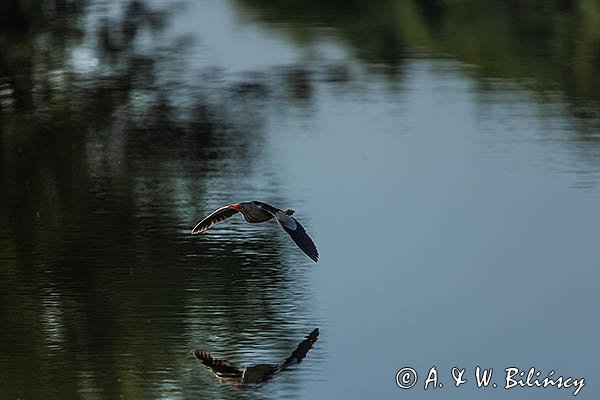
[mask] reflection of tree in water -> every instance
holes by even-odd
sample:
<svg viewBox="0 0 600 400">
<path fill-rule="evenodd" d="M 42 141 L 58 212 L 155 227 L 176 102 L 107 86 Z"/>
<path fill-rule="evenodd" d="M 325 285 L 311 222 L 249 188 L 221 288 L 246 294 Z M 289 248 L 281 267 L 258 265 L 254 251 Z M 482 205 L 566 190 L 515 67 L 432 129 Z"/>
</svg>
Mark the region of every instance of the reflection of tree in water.
<svg viewBox="0 0 600 400">
<path fill-rule="evenodd" d="M 140 1 L 127 2 L 122 17 L 103 20 L 91 31 L 80 24 L 88 2 L 2 2 L 0 33 L 0 158 L 2 172 L 0 182 L 6 193 L 0 198 L 1 288 L 14 288 L 0 295 L 0 324 L 6 328 L 0 339 L 1 398 L 73 398 L 92 392 L 106 397 L 147 398 L 162 390 L 163 378 L 172 380 L 192 362 L 178 347 L 191 345 L 186 341 L 221 336 L 230 338 L 229 351 L 244 345 L 244 335 L 268 331 L 277 346 L 287 347 L 291 327 L 284 315 L 295 295 L 289 273 L 282 269 L 280 247 L 267 231 L 230 246 L 220 240 L 189 238 L 187 233 L 199 215 L 189 215 L 190 202 L 202 202 L 207 176 L 223 166 L 228 184 L 243 179 L 253 161 L 252 142 L 263 140 L 253 131 L 240 132 L 240 125 L 260 127 L 261 114 L 244 112 L 233 119 L 225 104 L 216 104 L 201 94 L 193 94 L 194 103 L 184 111 L 172 102 L 171 88 L 158 78 L 158 70 L 176 73 L 179 45 L 141 53 L 135 43 L 142 33 L 161 29 L 169 15 L 149 10 Z M 90 39 L 97 44 L 98 70 L 80 72 L 70 66 L 74 50 Z M 186 258 L 190 254 L 210 254 L 220 246 L 219 257 Z M 153 376 L 150 371 L 170 370 L 165 376 Z M 243 94 L 234 107 L 246 108 Z"/>
<path fill-rule="evenodd" d="M 237 0 L 238 4 L 253 8 L 251 15 L 258 15 L 260 19 L 277 27 L 274 32 L 285 32 L 301 43 L 314 40 L 315 27 L 324 25 L 334 27 L 341 40 L 349 43 L 349 49 L 369 65 L 385 64 L 393 82 L 398 80 L 398 72 L 402 72 L 403 59 L 424 53 L 434 57 L 454 58 L 474 68 L 464 69 L 477 82 L 478 100 L 482 121 L 495 111 L 485 105 L 501 103 L 504 96 L 516 87 L 527 89 L 525 102 L 533 101 L 541 104 L 537 112 L 541 120 L 547 124 L 531 134 L 546 143 L 557 138 L 558 146 L 564 146 L 574 155 L 567 168 L 577 173 L 578 184 L 584 187 L 597 185 L 597 172 L 600 168 L 600 154 L 598 150 L 600 119 L 600 79 L 596 71 L 600 69 L 600 59 L 598 55 L 600 8 L 597 3 L 583 0 L 573 2 L 533 0 L 518 2 L 494 1 L 484 3 L 464 2 L 386 0 L 382 2 L 354 1 L 339 9 L 339 1 L 315 2 L 290 1 L 285 4 L 255 0 Z M 554 118 L 569 119 L 571 127 L 562 129 L 554 123 Z M 517 94 L 513 94 L 512 103 L 524 100 Z M 553 129 L 560 129 L 557 136 Z"/>
<path fill-rule="evenodd" d="M 237 2 L 264 12 L 259 15 L 266 22 L 286 22 L 287 32 L 296 40 L 302 43 L 313 41 L 322 37 L 312 28 L 321 26 L 334 27 L 341 31 L 340 38 L 347 42 L 359 58 L 377 63 L 390 72 L 397 72 L 403 62 L 410 44 L 410 38 L 406 38 L 403 31 L 398 29 L 404 12 L 406 2 L 395 2 L 391 1 L 377 2 L 358 0 L 300 1 L 272 2 L 260 0 L 241 0 Z"/>
<path fill-rule="evenodd" d="M 252 15 L 275 26 L 274 32 L 285 32 L 301 43 L 319 40 L 318 26 L 336 27 L 339 38 L 349 44 L 349 49 L 371 65 L 385 65 L 397 73 L 404 59 L 423 52 L 435 56 L 452 57 L 477 68 L 469 70 L 481 83 L 481 90 L 486 91 L 486 78 L 506 78 L 518 81 L 526 79 L 534 84 L 525 83 L 526 87 L 542 94 L 559 90 L 565 94 L 568 105 L 566 112 L 576 119 L 578 139 L 584 142 L 590 141 L 590 133 L 596 132 L 600 123 L 598 111 L 600 100 L 600 58 L 598 54 L 600 10 L 599 3 L 583 0 L 573 2 L 537 0 L 519 1 L 491 1 L 484 4 L 470 1 L 449 2 L 434 0 L 418 1 L 389 0 L 374 2 L 365 0 L 343 1 L 299 1 L 273 2 L 261 0 L 237 0 L 241 8 L 253 8 Z"/>
</svg>

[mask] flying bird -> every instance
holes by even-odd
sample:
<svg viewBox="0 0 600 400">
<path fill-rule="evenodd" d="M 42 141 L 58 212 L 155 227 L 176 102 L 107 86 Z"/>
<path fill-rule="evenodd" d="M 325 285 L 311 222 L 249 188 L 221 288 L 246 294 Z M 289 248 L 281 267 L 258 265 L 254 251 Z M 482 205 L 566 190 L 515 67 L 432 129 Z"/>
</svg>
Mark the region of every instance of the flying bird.
<svg viewBox="0 0 600 400">
<path fill-rule="evenodd" d="M 316 247 L 314 243 L 298 220 L 292 217 L 294 210 L 288 209 L 284 211 L 263 202 L 257 201 L 249 201 L 225 206 L 218 209 L 198 223 L 192 230 L 192 234 L 199 234 L 209 229 L 213 226 L 227 219 L 240 212 L 248 223 L 261 223 L 275 218 L 278 223 L 304 253 L 315 262 L 318 262 L 319 255 Z"/>
<path fill-rule="evenodd" d="M 319 330 L 317 327 L 308 335 L 305 338 L 288 357 L 279 364 L 258 364 L 241 369 L 231 364 L 227 361 L 218 359 L 205 350 L 195 349 L 193 355 L 212 371 L 215 376 L 221 380 L 226 381 L 236 386 L 243 384 L 254 384 L 263 382 L 269 379 L 287 367 L 293 362 L 301 362 L 318 338 Z"/>
</svg>

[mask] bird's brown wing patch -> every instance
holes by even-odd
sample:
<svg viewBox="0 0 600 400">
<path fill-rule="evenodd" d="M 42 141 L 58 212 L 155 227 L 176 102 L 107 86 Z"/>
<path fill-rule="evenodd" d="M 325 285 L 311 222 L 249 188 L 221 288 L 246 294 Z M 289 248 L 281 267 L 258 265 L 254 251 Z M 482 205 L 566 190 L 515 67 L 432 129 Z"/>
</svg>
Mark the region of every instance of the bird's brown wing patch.
<svg viewBox="0 0 600 400">
<path fill-rule="evenodd" d="M 315 262 L 318 262 L 319 254 L 315 244 L 306 232 L 303 226 L 293 217 L 288 217 L 293 219 L 296 225 L 295 229 L 291 229 L 285 225 L 281 224 L 282 228 L 289 234 L 292 239 L 303 252 L 310 258 Z"/>
<path fill-rule="evenodd" d="M 198 234 L 203 232 L 209 229 L 213 226 L 231 217 L 240 211 L 230 206 L 226 206 L 218 209 L 205 218 L 196 225 L 192 230 L 192 234 Z"/>
</svg>

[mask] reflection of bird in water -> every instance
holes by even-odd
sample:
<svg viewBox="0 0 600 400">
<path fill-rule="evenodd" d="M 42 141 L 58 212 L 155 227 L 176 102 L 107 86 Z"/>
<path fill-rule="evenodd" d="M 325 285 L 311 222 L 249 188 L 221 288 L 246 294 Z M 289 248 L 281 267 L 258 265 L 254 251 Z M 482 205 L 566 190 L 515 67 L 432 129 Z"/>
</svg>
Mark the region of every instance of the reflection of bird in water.
<svg viewBox="0 0 600 400">
<path fill-rule="evenodd" d="M 241 212 L 245 220 L 250 223 L 261 223 L 275 218 L 282 228 L 289 234 L 292 239 L 304 253 L 317 263 L 319 255 L 316 246 L 303 227 L 292 215 L 295 210 L 288 209 L 284 211 L 265 203 L 257 201 L 251 201 L 225 206 L 218 209 L 198 223 L 191 232 L 195 234 L 201 233 L 209 229 L 213 226 L 231 217 L 237 213 Z"/>
<path fill-rule="evenodd" d="M 294 360 L 300 363 L 310 349 L 317 340 L 319 333 L 319 329 L 317 328 L 310 333 L 282 363 L 277 365 L 267 364 L 260 364 L 247 367 L 243 369 L 233 366 L 228 362 L 224 360 L 220 360 L 214 357 L 207 351 L 197 349 L 193 351 L 194 356 L 210 369 L 220 379 L 231 383 L 234 385 L 256 383 L 260 383 L 269 379 L 290 365 Z"/>
</svg>

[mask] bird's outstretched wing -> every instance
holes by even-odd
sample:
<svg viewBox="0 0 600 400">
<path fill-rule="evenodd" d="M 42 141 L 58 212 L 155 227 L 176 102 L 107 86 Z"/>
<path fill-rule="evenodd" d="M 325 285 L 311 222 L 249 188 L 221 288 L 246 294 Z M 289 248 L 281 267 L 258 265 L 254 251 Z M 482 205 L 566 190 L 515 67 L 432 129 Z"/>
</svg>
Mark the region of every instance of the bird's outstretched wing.
<svg viewBox="0 0 600 400">
<path fill-rule="evenodd" d="M 209 352 L 205 350 L 195 349 L 193 352 L 194 356 L 199 360 L 213 372 L 218 378 L 227 380 L 236 379 L 241 379 L 243 372 L 238 368 L 233 366 L 228 362 L 224 360 L 220 360 L 212 356 Z"/>
<path fill-rule="evenodd" d="M 317 340 L 318 340 L 319 330 L 320 329 L 316 328 L 301 342 L 300 342 L 296 348 L 284 362 L 280 365 L 279 370 L 282 370 L 295 360 L 299 363 L 305 358 L 308 352 L 312 347 Z"/>
<path fill-rule="evenodd" d="M 203 232 L 209 229 L 213 226 L 231 217 L 239 212 L 239 208 L 234 207 L 234 205 L 228 205 L 218 209 L 202 220 L 194 227 L 191 233 L 194 234 L 198 234 Z"/>
<path fill-rule="evenodd" d="M 316 246 L 303 227 L 295 218 L 282 212 L 279 212 L 274 215 L 282 228 L 286 231 L 301 250 L 310 258 L 315 262 L 318 262 L 319 254 Z"/>
</svg>

